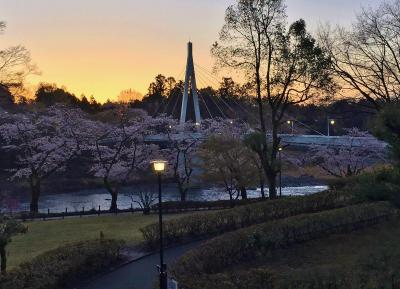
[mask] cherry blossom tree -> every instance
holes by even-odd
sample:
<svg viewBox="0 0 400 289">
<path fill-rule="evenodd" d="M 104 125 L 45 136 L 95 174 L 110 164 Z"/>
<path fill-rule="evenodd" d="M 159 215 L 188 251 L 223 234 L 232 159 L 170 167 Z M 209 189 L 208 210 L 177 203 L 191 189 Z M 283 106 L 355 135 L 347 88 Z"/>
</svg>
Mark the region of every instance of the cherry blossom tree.
<svg viewBox="0 0 400 289">
<path fill-rule="evenodd" d="M 188 191 L 192 185 L 192 181 L 194 174 L 194 167 L 199 166 L 197 153 L 200 145 L 211 135 L 229 134 L 233 137 L 240 138 L 248 128 L 241 123 L 237 123 L 233 120 L 216 118 L 203 120 L 201 126 L 191 122 L 183 124 L 179 124 L 177 120 L 163 116 L 157 119 L 159 129 L 160 133 L 168 139 L 168 147 L 161 151 L 170 164 L 168 173 L 174 180 L 178 187 L 180 195 L 181 201 L 186 201 Z"/>
<path fill-rule="evenodd" d="M 29 180 L 31 199 L 30 210 L 33 214 L 39 211 L 39 200 L 41 192 L 41 186 L 42 182 L 58 171 L 64 170 L 68 162 L 80 153 L 83 139 L 85 134 L 85 120 L 83 111 L 73 109 L 69 109 L 59 106 L 55 106 L 44 110 L 35 109 L 33 111 L 15 114 L 11 114 L 4 112 L 0 114 L 0 132 L 3 149 L 9 150 L 16 154 L 17 159 L 16 168 L 10 168 L 12 175 L 10 179 L 13 180 L 19 178 Z"/>
<path fill-rule="evenodd" d="M 127 184 L 130 179 L 137 177 L 139 173 L 149 167 L 150 156 L 156 155 L 158 150 L 157 145 L 145 143 L 145 137 L 153 132 L 152 128 L 153 122 L 151 118 L 144 111 L 138 110 L 125 110 L 116 112 L 116 116 L 117 122 L 103 122 L 97 121 L 92 123 L 93 130 L 92 134 L 93 138 L 88 147 L 93 156 L 93 164 L 90 170 L 94 176 L 102 179 L 105 187 L 111 196 L 111 202 L 110 211 L 116 211 L 118 208 L 117 203 L 120 187 Z"/>
<path fill-rule="evenodd" d="M 192 178 L 194 170 L 196 153 L 198 147 L 202 142 L 202 137 L 197 132 L 197 126 L 192 123 L 188 123 L 181 125 L 176 121 L 171 119 L 167 121 L 169 122 L 168 129 L 166 134 L 168 138 L 168 148 L 165 150 L 167 159 L 170 164 L 170 173 L 178 187 L 180 195 L 181 201 L 187 201 L 187 194 L 192 184 Z"/>
<path fill-rule="evenodd" d="M 342 146 L 323 146 L 319 145 L 312 148 L 303 163 L 306 163 L 318 166 L 323 172 L 335 177 L 347 177 L 359 174 L 379 160 L 384 160 L 386 156 L 386 145 L 383 143 L 378 141 L 371 135 L 356 128 L 352 128 L 347 131 L 348 138 Z M 360 139 L 361 136 L 364 139 Z"/>
</svg>

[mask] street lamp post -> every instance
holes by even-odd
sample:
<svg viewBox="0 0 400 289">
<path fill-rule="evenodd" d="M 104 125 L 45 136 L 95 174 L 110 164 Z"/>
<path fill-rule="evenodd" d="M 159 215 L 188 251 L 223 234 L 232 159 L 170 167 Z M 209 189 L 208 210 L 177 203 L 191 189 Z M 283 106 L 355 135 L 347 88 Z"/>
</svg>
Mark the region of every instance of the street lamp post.
<svg viewBox="0 0 400 289">
<path fill-rule="evenodd" d="M 163 227 L 162 222 L 163 224 L 162 211 L 162 173 L 165 171 L 167 162 L 165 161 L 152 161 L 153 170 L 154 170 L 158 177 L 158 197 L 159 205 L 158 203 L 159 221 L 159 227 L 160 249 L 160 265 L 158 266 L 159 272 L 160 289 L 167 289 L 167 267 L 164 262 L 164 258 L 163 235 Z"/>
<path fill-rule="evenodd" d="M 289 120 L 288 119 L 287 124 L 291 126 L 291 134 L 294 135 L 294 120 Z"/>
<path fill-rule="evenodd" d="M 281 146 L 278 151 L 279 161 L 279 189 L 280 187 L 279 191 L 280 199 L 282 196 L 282 162 L 281 153 L 283 150 L 283 149 Z"/>
<path fill-rule="evenodd" d="M 328 116 L 327 121 L 327 135 L 330 136 L 331 136 L 330 127 L 335 125 L 336 123 L 337 122 L 333 119 L 330 119 Z"/>
</svg>

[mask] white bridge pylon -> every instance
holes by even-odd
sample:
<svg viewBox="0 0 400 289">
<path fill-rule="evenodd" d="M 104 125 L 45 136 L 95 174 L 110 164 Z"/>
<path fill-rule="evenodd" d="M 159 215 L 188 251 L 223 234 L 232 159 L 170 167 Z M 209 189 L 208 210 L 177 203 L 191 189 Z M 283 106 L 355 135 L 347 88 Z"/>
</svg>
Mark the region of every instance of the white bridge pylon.
<svg viewBox="0 0 400 289">
<path fill-rule="evenodd" d="M 193 58 L 193 45 L 190 41 L 188 44 L 188 52 L 186 69 L 184 89 L 181 111 L 180 122 L 182 124 L 186 123 L 187 117 L 187 110 L 190 91 L 193 98 L 194 109 L 195 115 L 195 120 L 198 125 L 201 123 L 201 119 L 199 102 L 199 98 L 197 90 L 196 78 L 195 73 Z"/>
</svg>

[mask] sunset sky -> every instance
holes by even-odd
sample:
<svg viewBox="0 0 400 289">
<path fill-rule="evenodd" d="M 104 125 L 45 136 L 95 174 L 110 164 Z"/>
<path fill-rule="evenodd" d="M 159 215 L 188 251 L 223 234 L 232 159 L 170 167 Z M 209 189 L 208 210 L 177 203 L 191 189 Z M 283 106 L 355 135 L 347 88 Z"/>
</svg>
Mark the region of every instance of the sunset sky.
<svg viewBox="0 0 400 289">
<path fill-rule="evenodd" d="M 186 44 L 189 39 L 194 43 L 194 55 L 196 63 L 211 70 L 213 61 L 210 55 L 211 44 L 218 39 L 218 33 L 223 24 L 225 8 L 234 0 L 63 0 L 0 0 L 0 20 L 6 21 L 8 26 L 5 32 L 0 37 L 0 49 L 11 45 L 22 44 L 30 50 L 34 61 L 42 72 L 40 76 L 31 77 L 29 81 L 33 83 L 48 82 L 66 86 L 71 91 L 77 95 L 92 95 L 100 101 L 116 98 L 120 91 L 131 88 L 145 94 L 149 84 L 157 74 L 178 77 L 184 69 L 186 57 Z M 379 0 L 287 0 L 289 21 L 302 18 L 307 21 L 311 29 L 315 28 L 319 22 L 348 25 L 354 18 L 361 6 L 378 5 Z"/>
</svg>

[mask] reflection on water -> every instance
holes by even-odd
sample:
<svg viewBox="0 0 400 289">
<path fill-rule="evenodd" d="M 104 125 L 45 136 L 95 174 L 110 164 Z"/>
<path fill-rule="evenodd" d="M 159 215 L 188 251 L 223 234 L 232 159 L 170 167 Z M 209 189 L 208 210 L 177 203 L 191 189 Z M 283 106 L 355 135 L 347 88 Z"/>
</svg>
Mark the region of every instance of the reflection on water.
<svg viewBox="0 0 400 289">
<path fill-rule="evenodd" d="M 70 211 L 81 211 L 83 207 L 87 210 L 100 208 L 104 210 L 108 209 L 110 205 L 110 196 L 105 189 L 92 189 L 90 190 L 83 190 L 75 192 L 49 195 L 43 195 L 40 200 L 39 207 L 41 212 L 47 212 L 48 208 L 52 212 L 63 212 L 66 208 Z M 142 191 L 147 191 L 156 192 L 157 186 L 146 185 L 148 186 L 130 187 L 123 188 L 120 192 L 118 200 L 118 207 L 121 209 L 129 209 L 131 205 L 135 208 L 140 206 L 133 201 L 138 200 L 137 192 Z M 210 200 L 224 200 L 229 199 L 229 195 L 221 188 L 210 188 L 208 189 L 194 189 L 189 191 L 188 196 L 188 200 L 201 201 Z M 286 196 L 314 194 L 326 190 L 327 186 L 307 186 L 303 187 L 286 187 L 282 188 L 282 194 Z M 169 184 L 163 185 L 163 201 L 176 201 L 180 199 L 178 191 L 175 185 Z M 29 200 L 25 199 L 20 201 L 17 207 L 13 208 L 13 211 L 25 211 L 29 209 Z M 255 198 L 261 196 L 260 189 L 255 190 L 248 190 L 248 198 Z M 268 189 L 266 189 L 266 194 L 268 194 Z"/>
</svg>

